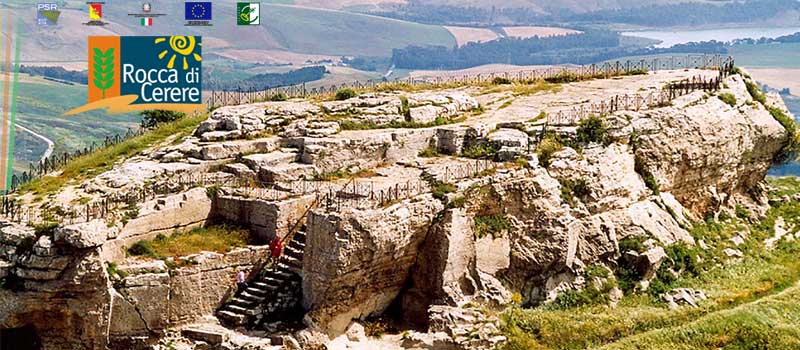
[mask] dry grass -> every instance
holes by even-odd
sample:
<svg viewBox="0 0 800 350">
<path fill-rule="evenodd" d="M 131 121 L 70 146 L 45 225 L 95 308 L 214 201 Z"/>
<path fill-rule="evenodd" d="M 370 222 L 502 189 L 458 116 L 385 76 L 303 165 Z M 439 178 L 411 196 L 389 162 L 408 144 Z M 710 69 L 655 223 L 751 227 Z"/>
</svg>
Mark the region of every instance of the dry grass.
<svg viewBox="0 0 800 350">
<path fill-rule="evenodd" d="M 159 235 L 156 239 L 137 242 L 128 250 L 129 254 L 161 259 L 171 257 L 175 258 L 199 253 L 205 251 L 224 253 L 236 248 L 243 247 L 252 242 L 249 230 L 224 225 L 196 229 L 189 231 L 177 232 L 170 236 Z"/>
<path fill-rule="evenodd" d="M 18 194 L 32 193 L 38 198 L 48 194 L 55 193 L 68 184 L 74 184 L 86 179 L 97 175 L 112 168 L 114 164 L 123 159 L 128 158 L 173 136 L 180 138 L 192 132 L 203 120 L 207 119 L 207 115 L 203 114 L 196 117 L 186 117 L 174 122 L 162 124 L 156 128 L 141 135 L 72 160 L 62 167 L 57 175 L 47 175 L 26 184 L 19 189 Z"/>
</svg>

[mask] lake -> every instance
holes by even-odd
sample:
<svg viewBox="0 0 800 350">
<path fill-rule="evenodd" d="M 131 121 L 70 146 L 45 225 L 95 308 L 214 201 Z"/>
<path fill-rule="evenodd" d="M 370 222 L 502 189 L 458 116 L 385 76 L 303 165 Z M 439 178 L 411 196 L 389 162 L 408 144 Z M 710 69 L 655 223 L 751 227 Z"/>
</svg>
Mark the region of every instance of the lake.
<svg viewBox="0 0 800 350">
<path fill-rule="evenodd" d="M 635 36 L 653 39 L 663 41 L 655 47 L 669 47 L 678 44 L 682 44 L 690 42 L 708 41 L 713 40 L 727 42 L 737 39 L 752 38 L 759 38 L 763 37 L 772 38 L 800 32 L 800 27 L 755 27 L 751 28 L 728 28 L 724 29 L 690 30 L 658 31 L 642 31 L 624 32 L 623 35 Z"/>
<path fill-rule="evenodd" d="M 633 31 L 621 34 L 648 38 L 663 41 L 655 47 L 669 47 L 676 44 L 712 40 L 728 42 L 736 39 L 768 37 L 773 38 L 800 32 L 800 27 L 754 27 L 750 28 L 737 28 L 698 30 Z M 800 69 L 800 43 L 792 43 L 788 44 L 738 45 L 731 48 L 730 53 L 736 61 L 737 65 L 745 67 L 786 68 Z M 772 176 L 800 176 L 800 162 L 796 161 L 774 166 L 768 173 Z M 784 96 L 787 106 L 797 119 L 800 115 L 800 97 L 796 96 Z M 796 95 L 800 93 L 792 91 Z"/>
</svg>

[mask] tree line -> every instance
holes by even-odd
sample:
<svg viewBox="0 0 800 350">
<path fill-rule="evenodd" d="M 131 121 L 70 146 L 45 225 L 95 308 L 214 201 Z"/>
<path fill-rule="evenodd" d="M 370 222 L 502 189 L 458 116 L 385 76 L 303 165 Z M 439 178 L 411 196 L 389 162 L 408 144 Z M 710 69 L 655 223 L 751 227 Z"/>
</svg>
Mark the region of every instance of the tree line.
<svg viewBox="0 0 800 350">
<path fill-rule="evenodd" d="M 204 88 L 214 90 L 235 91 L 240 90 L 244 91 L 249 90 L 264 90 L 277 87 L 289 86 L 322 79 L 328 70 L 323 66 L 312 66 L 302 68 L 284 73 L 266 73 L 255 75 L 239 81 L 215 81 L 208 77 L 204 77 Z"/>
<path fill-rule="evenodd" d="M 589 64 L 628 56 L 647 55 L 669 53 L 691 53 L 724 54 L 729 52 L 724 42 L 713 41 L 675 45 L 669 48 L 648 48 L 620 46 L 620 35 L 615 32 L 600 30 L 588 30 L 583 33 L 541 38 L 537 37 L 524 39 L 514 38 L 506 38 L 480 43 L 470 43 L 463 46 L 450 48 L 442 46 L 413 46 L 393 50 L 392 63 L 399 69 L 442 69 L 446 70 L 463 69 L 493 63 L 503 63 L 517 65 Z"/>
</svg>

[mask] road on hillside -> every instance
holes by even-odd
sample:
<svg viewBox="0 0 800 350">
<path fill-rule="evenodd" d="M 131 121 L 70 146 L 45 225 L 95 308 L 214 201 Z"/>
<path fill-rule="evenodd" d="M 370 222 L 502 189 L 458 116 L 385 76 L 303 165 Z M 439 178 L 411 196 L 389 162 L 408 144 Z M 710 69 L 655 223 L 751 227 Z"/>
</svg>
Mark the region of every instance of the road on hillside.
<svg viewBox="0 0 800 350">
<path fill-rule="evenodd" d="M 21 125 L 17 124 L 16 123 L 16 127 L 22 130 L 29 133 L 38 138 L 44 141 L 48 146 L 46 150 L 41 157 L 39 162 L 41 162 L 48 158 L 52 154 L 54 150 L 54 142 L 48 138 L 36 132 Z"/>
</svg>

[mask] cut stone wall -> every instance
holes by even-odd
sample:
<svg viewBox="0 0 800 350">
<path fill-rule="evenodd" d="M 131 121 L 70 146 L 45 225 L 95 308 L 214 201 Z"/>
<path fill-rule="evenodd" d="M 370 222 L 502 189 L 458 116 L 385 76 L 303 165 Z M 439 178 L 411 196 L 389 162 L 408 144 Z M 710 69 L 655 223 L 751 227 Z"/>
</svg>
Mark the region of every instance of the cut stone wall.
<svg viewBox="0 0 800 350">
<path fill-rule="evenodd" d="M 282 237 L 288 233 L 289 227 L 295 224 L 303 215 L 315 199 L 315 195 L 307 195 L 276 202 L 259 199 L 255 199 L 227 196 L 218 196 L 214 208 L 214 218 L 237 223 L 249 227 L 256 235 L 258 239 L 264 242 L 268 242 L 277 235 Z"/>
<path fill-rule="evenodd" d="M 121 343 L 132 337 L 145 337 L 162 332 L 166 328 L 194 322 L 206 315 L 212 315 L 221 304 L 236 291 L 235 276 L 238 271 L 245 270 L 252 274 L 256 272 L 260 263 L 269 256 L 267 247 L 251 246 L 234 250 L 225 254 L 206 252 L 182 258 L 177 263 L 185 266 L 171 269 L 162 261 L 151 261 L 119 266 L 118 270 L 129 275 L 115 283 L 112 289 L 111 316 L 109 335 L 112 344 Z"/>
</svg>

